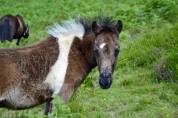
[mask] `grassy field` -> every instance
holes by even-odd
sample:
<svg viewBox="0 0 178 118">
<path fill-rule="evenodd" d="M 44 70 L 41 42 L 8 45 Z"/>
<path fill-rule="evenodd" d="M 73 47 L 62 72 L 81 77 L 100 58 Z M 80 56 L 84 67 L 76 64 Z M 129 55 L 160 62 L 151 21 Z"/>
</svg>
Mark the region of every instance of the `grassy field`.
<svg viewBox="0 0 178 118">
<path fill-rule="evenodd" d="M 0 16 L 7 14 L 20 14 L 24 16 L 26 21 L 30 27 L 30 38 L 22 40 L 20 46 L 31 45 L 47 38 L 46 27 L 54 23 L 77 16 L 91 17 L 101 15 L 108 15 L 113 16 L 114 19 L 121 19 L 124 24 L 124 28 L 120 38 L 121 40 L 121 51 L 116 69 L 114 75 L 113 85 L 112 85 L 111 89 L 103 90 L 99 87 L 98 80 L 98 73 L 97 68 L 91 73 L 76 93 L 68 104 L 62 104 L 59 98 L 56 98 L 57 111 L 49 116 L 43 116 L 43 109 L 44 105 L 39 106 L 32 109 L 20 111 L 15 111 L 4 109 L 0 109 L 0 118 L 51 118 L 55 117 L 70 118 L 178 118 L 178 19 L 178 0 L 74 0 L 0 0 Z M 13 47 L 17 47 L 14 40 L 13 42 L 0 44 L 0 48 Z"/>
</svg>

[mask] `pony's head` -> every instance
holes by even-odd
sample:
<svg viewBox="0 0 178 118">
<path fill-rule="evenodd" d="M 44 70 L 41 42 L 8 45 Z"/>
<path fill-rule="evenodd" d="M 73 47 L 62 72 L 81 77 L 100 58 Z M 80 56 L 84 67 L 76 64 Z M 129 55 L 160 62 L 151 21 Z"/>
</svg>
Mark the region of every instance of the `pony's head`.
<svg viewBox="0 0 178 118">
<path fill-rule="evenodd" d="M 24 19 L 21 15 L 16 15 L 16 17 L 18 21 L 19 25 L 18 29 L 20 36 L 17 36 L 21 38 L 23 35 L 24 38 L 28 38 L 29 36 L 29 28 L 28 24 L 25 24 Z"/>
<path fill-rule="evenodd" d="M 24 29 L 23 36 L 24 38 L 28 38 L 29 36 L 29 27 L 27 23 L 25 26 L 25 31 Z"/>
<path fill-rule="evenodd" d="M 117 22 L 118 23 L 109 23 L 109 21 L 107 21 L 102 24 L 97 24 L 97 23 L 95 20 L 92 24 L 92 31 L 93 31 L 95 35 L 94 48 L 94 55 L 99 69 L 100 75 L 99 83 L 101 87 L 101 88 L 106 89 L 110 88 L 110 87 L 112 83 L 112 77 L 117 59 L 120 50 L 119 39 L 118 40 L 120 31 L 121 33 L 122 27 L 122 23 L 119 19 Z"/>
</svg>

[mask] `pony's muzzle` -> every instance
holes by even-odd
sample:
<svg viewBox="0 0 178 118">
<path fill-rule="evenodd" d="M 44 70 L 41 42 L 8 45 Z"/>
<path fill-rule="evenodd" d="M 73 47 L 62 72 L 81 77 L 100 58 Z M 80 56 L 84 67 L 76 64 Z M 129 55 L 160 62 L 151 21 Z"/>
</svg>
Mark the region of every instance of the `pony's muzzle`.
<svg viewBox="0 0 178 118">
<path fill-rule="evenodd" d="M 110 87 L 112 83 L 112 73 L 110 72 L 104 72 L 100 74 L 100 76 L 99 83 L 102 89 L 106 89 L 110 88 Z"/>
</svg>

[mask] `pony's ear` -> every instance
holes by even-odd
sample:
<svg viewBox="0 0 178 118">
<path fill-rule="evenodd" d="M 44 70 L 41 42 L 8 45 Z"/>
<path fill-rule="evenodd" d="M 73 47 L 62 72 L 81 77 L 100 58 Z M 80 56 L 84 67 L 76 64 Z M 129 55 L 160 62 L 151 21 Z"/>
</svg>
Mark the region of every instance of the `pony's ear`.
<svg viewBox="0 0 178 118">
<path fill-rule="evenodd" d="M 117 24 L 115 26 L 116 30 L 120 33 L 122 31 L 123 25 L 121 20 L 118 20 Z"/>
<path fill-rule="evenodd" d="M 101 31 L 101 27 L 98 25 L 96 21 L 95 20 L 92 24 L 92 31 L 96 34 L 97 34 Z"/>
</svg>

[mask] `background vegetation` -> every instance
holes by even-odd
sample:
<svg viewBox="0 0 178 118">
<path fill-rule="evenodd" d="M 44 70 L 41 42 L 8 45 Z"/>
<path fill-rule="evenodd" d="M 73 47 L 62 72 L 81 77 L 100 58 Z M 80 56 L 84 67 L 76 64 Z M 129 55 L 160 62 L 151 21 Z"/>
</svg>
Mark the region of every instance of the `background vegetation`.
<svg viewBox="0 0 178 118">
<path fill-rule="evenodd" d="M 76 93 L 68 104 L 63 105 L 58 97 L 56 100 L 57 108 L 56 112 L 48 116 L 50 118 L 56 117 L 69 118 L 126 118 L 147 118 L 174 118 L 178 117 L 178 39 L 178 0 L 74 0 L 0 0 L 0 16 L 7 14 L 20 14 L 24 16 L 26 21 L 30 27 L 30 38 L 22 40 L 20 46 L 22 47 L 27 45 L 31 45 L 47 38 L 46 27 L 54 23 L 77 16 L 92 17 L 98 15 L 108 15 L 113 16 L 114 19 L 121 19 L 124 24 L 124 28 L 120 38 L 121 44 L 121 51 L 115 73 L 112 88 L 108 90 L 102 90 L 98 84 L 98 73 L 97 68 L 91 73 Z M 15 111 L 4 109 L 0 109 L 0 118 L 46 118 L 48 117 L 43 115 L 43 105 L 32 109 L 20 111 Z M 16 41 L 0 44 L 0 48 L 16 47 Z"/>
</svg>

